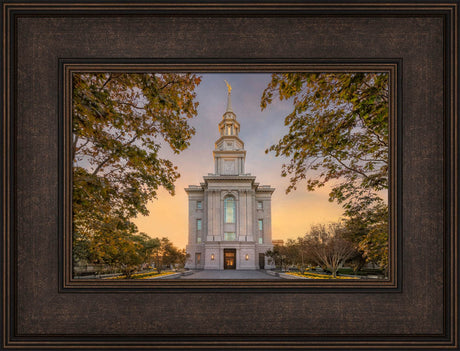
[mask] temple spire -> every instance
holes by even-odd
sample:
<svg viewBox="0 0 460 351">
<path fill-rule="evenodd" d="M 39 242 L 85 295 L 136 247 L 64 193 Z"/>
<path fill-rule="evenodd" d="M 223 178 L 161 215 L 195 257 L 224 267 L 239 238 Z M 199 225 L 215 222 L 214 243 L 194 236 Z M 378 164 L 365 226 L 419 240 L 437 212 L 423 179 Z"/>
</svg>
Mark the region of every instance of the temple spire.
<svg viewBox="0 0 460 351">
<path fill-rule="evenodd" d="M 232 88 L 228 81 L 224 80 L 227 86 L 228 91 L 228 95 L 227 106 L 226 112 L 233 112 L 231 104 L 231 92 Z"/>
</svg>

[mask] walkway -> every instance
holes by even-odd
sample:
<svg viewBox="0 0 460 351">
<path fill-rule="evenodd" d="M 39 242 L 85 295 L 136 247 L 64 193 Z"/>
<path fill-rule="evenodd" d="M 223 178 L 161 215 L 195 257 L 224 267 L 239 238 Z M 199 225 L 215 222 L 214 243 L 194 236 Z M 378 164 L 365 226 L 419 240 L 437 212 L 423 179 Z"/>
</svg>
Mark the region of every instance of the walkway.
<svg viewBox="0 0 460 351">
<path fill-rule="evenodd" d="M 275 279 L 282 279 L 278 277 L 270 275 L 266 273 L 262 270 L 199 270 L 201 271 L 196 271 L 192 274 L 180 277 L 179 279 L 256 279 L 260 280 Z"/>
</svg>

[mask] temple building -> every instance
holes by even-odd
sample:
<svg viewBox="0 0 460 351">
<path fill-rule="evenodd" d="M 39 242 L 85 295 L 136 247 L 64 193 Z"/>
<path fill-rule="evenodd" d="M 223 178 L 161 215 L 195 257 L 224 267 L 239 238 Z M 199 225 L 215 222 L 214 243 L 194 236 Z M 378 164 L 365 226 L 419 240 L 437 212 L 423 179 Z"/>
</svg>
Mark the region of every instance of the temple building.
<svg viewBox="0 0 460 351">
<path fill-rule="evenodd" d="M 231 88 L 228 84 L 228 95 L 227 108 L 218 126 L 220 136 L 215 143 L 214 155 L 214 173 L 203 176 L 203 182 L 198 185 L 191 185 L 184 190 L 188 193 L 189 207 L 189 236 L 186 251 L 190 255 L 186 267 L 192 269 L 210 269 L 219 270 L 226 269 L 249 270 L 273 268 L 269 264 L 265 252 L 273 247 L 272 243 L 271 220 L 271 197 L 275 189 L 267 185 L 260 185 L 256 181 L 256 177 L 245 172 L 245 164 L 246 152 L 243 141 L 239 138 L 240 126 L 232 109 L 231 100 Z"/>
</svg>

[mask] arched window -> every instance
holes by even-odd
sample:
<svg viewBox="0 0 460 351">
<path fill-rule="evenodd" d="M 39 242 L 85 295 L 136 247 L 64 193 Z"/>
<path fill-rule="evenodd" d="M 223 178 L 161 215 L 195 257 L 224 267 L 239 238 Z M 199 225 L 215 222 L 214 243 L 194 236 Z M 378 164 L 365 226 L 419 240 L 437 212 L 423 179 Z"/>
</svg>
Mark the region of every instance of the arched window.
<svg viewBox="0 0 460 351">
<path fill-rule="evenodd" d="M 224 222 L 227 223 L 235 223 L 235 215 L 236 213 L 235 208 L 236 206 L 234 197 L 230 196 L 229 196 L 225 198 L 224 203 Z"/>
</svg>

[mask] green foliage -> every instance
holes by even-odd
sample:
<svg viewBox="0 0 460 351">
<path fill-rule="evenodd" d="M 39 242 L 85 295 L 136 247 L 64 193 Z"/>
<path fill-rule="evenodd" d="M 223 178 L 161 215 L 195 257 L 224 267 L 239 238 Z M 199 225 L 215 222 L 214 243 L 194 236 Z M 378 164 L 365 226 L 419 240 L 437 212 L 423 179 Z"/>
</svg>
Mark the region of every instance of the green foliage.
<svg viewBox="0 0 460 351">
<path fill-rule="evenodd" d="M 358 245 L 367 259 L 374 260 L 382 266 L 387 266 L 388 248 L 388 208 L 382 194 L 388 189 L 388 141 L 389 90 L 388 73 L 288 73 L 286 74 L 273 74 L 271 81 L 263 93 L 260 106 L 263 110 L 276 98 L 293 101 L 293 111 L 285 117 L 285 125 L 289 127 L 289 132 L 276 144 L 268 148 L 266 152 L 274 152 L 277 157 L 286 157 L 290 161 L 282 166 L 281 175 L 291 179 L 286 193 L 297 189 L 300 182 L 305 181 L 307 190 L 313 191 L 328 184 L 332 187 L 328 199 L 341 204 L 344 210 L 345 220 L 361 226 L 350 236 L 356 236 L 352 241 Z M 380 216 L 372 216 L 373 212 L 378 212 Z"/>
<path fill-rule="evenodd" d="M 365 208 L 360 211 L 356 211 L 353 215 L 343 220 L 345 226 L 344 237 L 353 243 L 357 248 L 359 253 L 366 262 L 368 261 L 379 265 L 386 275 L 388 268 L 388 257 L 389 253 L 388 236 L 389 229 L 388 216 L 388 206 L 381 201 L 376 201 L 374 206 L 370 208 Z M 356 257 L 349 263 L 353 266 L 357 264 L 356 269 L 360 269 L 363 264 L 361 257 Z"/>
<path fill-rule="evenodd" d="M 310 248 L 307 241 L 303 238 L 298 238 L 295 240 L 289 238 L 283 246 L 275 245 L 273 250 L 268 250 L 266 254 L 274 260 L 275 266 L 285 270 L 289 266 L 295 265 L 299 271 L 303 274 L 309 266 L 315 263 L 315 262 L 312 256 Z"/>
<path fill-rule="evenodd" d="M 363 268 L 366 263 L 367 262 L 363 252 L 358 249 L 358 251 L 357 249 L 351 258 L 350 258 L 346 261 L 346 265 L 350 266 L 353 273 L 354 274 L 358 274 L 359 271 Z M 337 271 L 340 272 L 340 269 Z"/>
<path fill-rule="evenodd" d="M 272 259 L 277 269 L 286 271 L 289 266 L 293 264 L 293 248 L 288 245 L 274 245 L 273 249 L 266 251 L 266 255 Z"/>
<path fill-rule="evenodd" d="M 290 163 L 283 166 L 282 176 L 291 175 L 288 191 L 295 190 L 298 182 L 305 178 L 307 182 L 307 189 L 312 191 L 335 179 L 341 183 L 333 188 L 329 198 L 345 204 L 346 210 L 356 202 L 371 201 L 376 192 L 388 188 L 388 74 L 335 74 L 327 73 L 315 74 L 307 73 L 303 74 L 291 73 L 288 74 L 273 74 L 271 82 L 263 93 L 261 105 L 263 109 L 272 102 L 274 94 L 278 94 L 279 99 L 293 99 L 294 110 L 285 119 L 285 125 L 289 126 L 289 132 L 276 145 L 272 145 L 266 152 L 273 151 L 276 156 L 285 156 L 290 158 Z"/>
<path fill-rule="evenodd" d="M 159 274 L 165 266 L 170 266 L 174 264 L 178 264 L 182 269 L 188 257 L 185 250 L 176 248 L 167 238 L 163 237 L 159 242 L 159 245 L 153 249 L 150 257 L 156 268 Z"/>
<path fill-rule="evenodd" d="M 163 140 L 167 143 L 174 152 L 178 153 L 188 147 L 195 130 L 189 126 L 187 120 L 197 114 L 194 89 L 201 79 L 192 74 L 102 74 L 74 74 L 73 79 L 73 155 L 76 172 L 73 176 L 79 176 L 78 167 L 86 168 L 89 176 L 97 176 L 99 181 L 98 186 L 105 186 L 112 206 L 122 217 L 132 217 L 139 213 L 147 214 L 146 203 L 156 195 L 156 191 L 161 185 L 174 195 L 174 181 L 179 177 L 179 173 L 169 160 L 160 158 L 158 154 Z"/>
<path fill-rule="evenodd" d="M 200 81 L 198 75 L 172 73 L 166 74 L 82 73 L 73 75 L 72 125 L 73 137 L 72 149 L 73 163 L 73 252 L 75 261 L 99 262 L 112 265 L 139 266 L 137 256 L 146 258 L 150 249 L 157 245 L 144 236 L 136 234 L 138 228 L 129 220 L 139 214 L 148 215 L 147 203 L 156 197 L 157 191 L 161 186 L 174 195 L 174 182 L 180 175 L 173 163 L 158 156 L 162 145 L 167 145 L 176 154 L 188 147 L 195 130 L 187 122 L 198 113 L 195 90 Z"/>
</svg>

